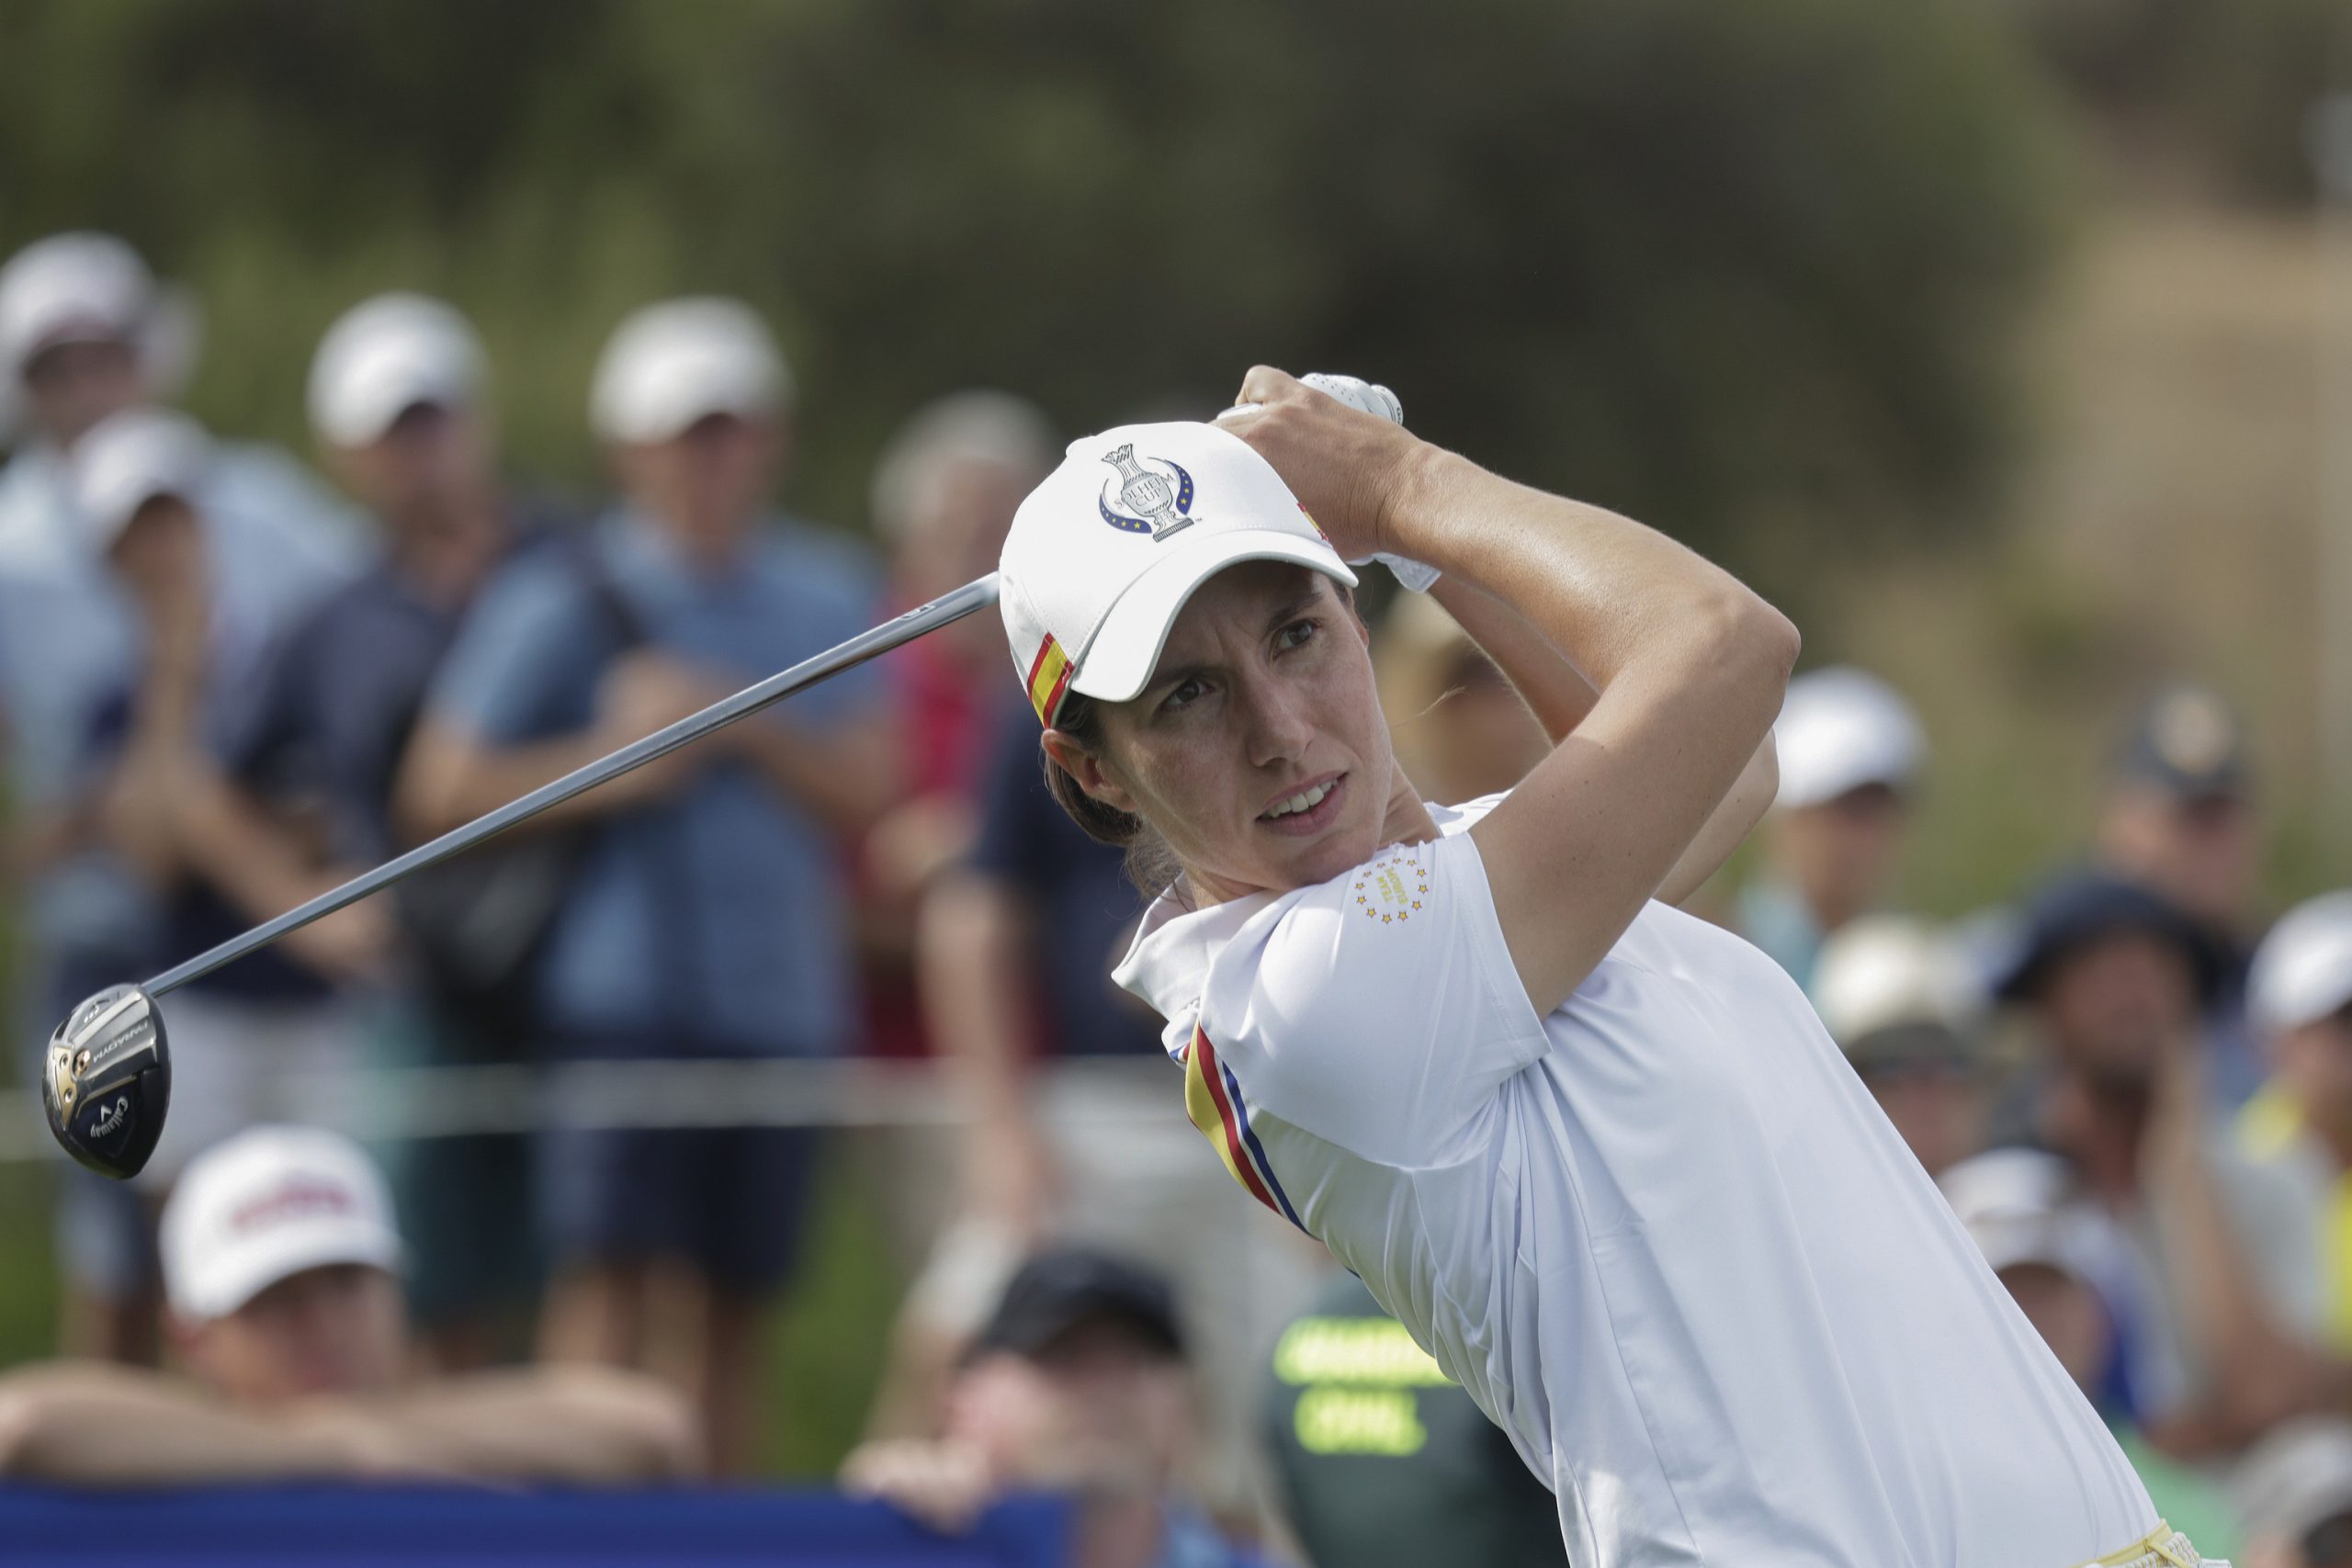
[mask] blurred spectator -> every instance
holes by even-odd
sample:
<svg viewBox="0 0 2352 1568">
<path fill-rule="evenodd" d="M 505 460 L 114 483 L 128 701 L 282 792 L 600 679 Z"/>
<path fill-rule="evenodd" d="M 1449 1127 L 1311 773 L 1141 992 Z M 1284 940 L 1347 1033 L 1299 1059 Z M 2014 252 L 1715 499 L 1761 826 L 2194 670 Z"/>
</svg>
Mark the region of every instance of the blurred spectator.
<svg viewBox="0 0 2352 1568">
<path fill-rule="evenodd" d="M 2254 1092 L 2264 1066 L 2245 1024 L 2245 958 L 2259 924 L 2254 908 L 2261 847 L 2247 748 L 2241 720 L 2225 700 L 2203 687 L 2183 684 L 2162 691 L 2137 714 L 2120 751 L 2100 807 L 2097 839 L 2101 863 L 2164 897 L 2198 924 L 2215 957 L 2215 979 L 2206 1005 L 2211 1086 L 2228 1105 L 2241 1104 Z"/>
<path fill-rule="evenodd" d="M 145 639 L 134 680 L 111 692 L 89 716 L 83 766 L 94 841 L 114 854 L 162 903 L 158 943 L 141 968 L 199 952 L 244 930 L 257 912 L 284 910 L 342 880 L 351 868 L 333 865 L 302 780 L 271 773 L 267 759 L 238 758 L 230 739 L 266 665 L 265 613 L 246 586 L 216 568 L 199 509 L 210 445 L 187 417 L 140 407 L 110 415 L 78 443 L 73 461 L 74 495 L 90 543 L 139 609 Z M 253 1122 L 297 1113 L 301 1091 L 352 1063 L 350 1020 L 333 986 L 378 975 L 384 952 L 383 908 L 363 903 L 289 935 L 281 944 L 187 984 L 175 995 L 172 1022 L 177 1080 L 170 1121 L 141 1181 L 161 1189 L 194 1154 Z"/>
<path fill-rule="evenodd" d="M 29 244 L 0 269 L 0 437 L 15 454 L 0 476 L 0 692 L 13 806 L 6 866 L 29 895 L 23 925 L 29 963 L 18 997 L 33 1015 L 18 1022 L 19 1037 L 36 1041 L 88 991 L 141 971 L 160 940 L 161 915 L 149 890 L 93 840 L 80 789 L 92 715 L 131 683 L 142 633 L 132 604 L 88 541 L 73 501 L 71 457 L 85 434 L 109 415 L 175 390 L 194 355 L 194 314 L 177 295 L 158 288 L 131 249 L 110 236 L 73 232 Z M 220 445 L 203 466 L 199 513 L 215 574 L 248 597 L 256 622 L 245 633 L 263 640 L 348 569 L 357 537 L 353 521 L 280 452 L 253 446 Z M 136 1200 L 122 1188 L 72 1168 L 61 1177 L 59 1241 L 64 1282 L 61 1345 L 71 1352 L 153 1359 L 153 1273 Z"/>
<path fill-rule="evenodd" d="M 1508 1438 L 1377 1303 L 1359 1279 L 1342 1271 L 1332 1276 L 1277 1342 L 1262 1398 L 1267 1444 L 1275 1460 L 1284 1520 L 1316 1568 L 1419 1568 L 1453 1562 L 1498 1568 L 1566 1564 L 1557 1500 L 1513 1449 Z"/>
<path fill-rule="evenodd" d="M 2041 1151 L 2004 1148 L 1964 1160 L 1944 1172 L 1939 1185 L 2001 1282 L 2077 1385 L 2109 1422 L 2163 1517 L 2213 1553 L 2228 1552 L 2238 1535 L 2238 1519 L 2226 1495 L 2199 1472 L 2172 1461 L 2151 1446 L 2112 1399 L 2120 1346 L 2119 1304 L 2128 1313 L 2135 1268 L 2128 1242 L 2103 1211 L 2082 1194 L 2064 1161 Z"/>
<path fill-rule="evenodd" d="M 1512 788 L 1549 750 L 1541 727 L 1501 672 L 1447 611 L 1430 593 L 1398 593 L 1373 640 L 1374 671 L 1383 708 L 1391 727 L 1397 762 L 1426 799 L 1453 804 Z"/>
<path fill-rule="evenodd" d="M 407 762 L 400 796 L 418 833 L 451 827 L 868 627 L 876 594 L 850 547 L 766 510 L 787 448 L 788 375 L 763 323 L 734 300 L 693 298 L 648 306 L 620 324 L 598 366 L 592 411 L 625 496 L 585 550 L 540 552 L 509 566 L 478 601 L 436 680 Z M 555 1061 L 713 1060 L 835 1055 L 854 1039 L 854 982 L 839 841 L 867 826 L 900 795 L 896 728 L 869 671 L 852 671 L 536 819 L 545 828 L 595 823 L 537 970 L 537 1010 Z M 808 1131 L 751 1126 L 706 1132 L 557 1126 L 541 1138 L 537 1181 L 553 1274 L 540 1337 L 545 1354 L 663 1371 L 693 1393 L 722 1472 L 748 1460 L 766 1301 L 788 1274 L 807 1205 L 815 1141 Z"/>
<path fill-rule="evenodd" d="M 1926 922 L 1898 916 L 1864 916 L 1840 928 L 1822 947 L 1815 979 L 1815 1000 L 1825 1024 L 1908 1146 L 1932 1177 L 1984 1147 L 1988 1112 L 1987 1054 L 1983 1035 L 1982 1003 L 1951 944 Z"/>
<path fill-rule="evenodd" d="M 2125 1338 L 2115 1402 L 2141 1421 L 2185 1434 L 2192 1418 L 2211 1428 L 2207 1438 L 2178 1438 L 2188 1448 L 2242 1439 L 2244 1419 L 2212 1413 L 2265 1404 L 2278 1390 L 2255 1386 L 2243 1338 L 2213 1303 L 2216 1289 L 2242 1292 L 2290 1335 L 2312 1336 L 2321 1308 L 2314 1193 L 2290 1172 L 2241 1156 L 2204 1096 L 2199 1006 L 2213 984 L 2214 960 L 2199 929 L 2154 893 L 2101 873 L 2078 871 L 2052 878 L 2029 903 L 2023 941 L 2000 990 L 2020 1008 L 2045 1057 L 2018 1130 L 2065 1156 L 2083 1190 L 2120 1226 L 2134 1260 L 2134 1277 L 2118 1303 Z"/>
<path fill-rule="evenodd" d="M 1142 910 L 1117 851 L 1087 838 L 1055 804 L 1042 780 L 1036 720 L 1024 706 L 1012 707 L 996 736 L 977 842 L 966 863 L 938 878 L 922 910 L 922 1000 L 943 1056 L 956 1066 L 968 1114 L 961 1210 L 943 1235 L 904 1307 L 874 1429 L 884 1434 L 931 1431 L 946 1371 L 1024 1252 L 1047 1235 L 1115 1246 L 1168 1271 L 1200 1337 L 1210 1433 L 1204 1488 L 1220 1512 L 1250 1513 L 1265 1506 L 1253 1415 L 1263 1356 L 1323 1265 L 1317 1248 L 1238 1192 L 1219 1167 L 1196 1158 L 1197 1136 L 1170 1088 L 1159 1023 L 1108 978 Z"/>
<path fill-rule="evenodd" d="M 679 1401 L 656 1382 L 594 1369 L 558 1369 L 404 1384 L 406 1328 L 396 1276 L 402 1251 L 381 1179 L 355 1144 L 318 1130 L 264 1125 L 213 1146 L 193 1162 L 164 1213 L 163 1258 L 174 1337 L 193 1380 L 74 1362 L 24 1370 L 0 1377 L 0 1474 L 84 1483 L 166 1484 L 337 1476 L 626 1483 L 677 1477 L 695 1467 L 693 1427 Z"/>
<path fill-rule="evenodd" d="M 877 822 L 864 842 L 861 925 L 866 951 L 867 1049 L 884 1056 L 920 1055 L 927 1052 L 914 976 L 916 905 L 927 882 L 970 848 L 990 744 L 1011 700 L 997 673 L 1007 656 L 1000 616 L 977 614 L 901 649 L 883 665 L 906 727 L 910 796 Z M 938 399 L 919 411 L 892 438 L 881 456 L 871 490 L 875 534 L 890 556 L 888 615 L 907 611 L 991 572 L 1016 507 L 1060 457 L 1051 424 L 1035 406 L 1006 392 L 970 389 Z"/>
<path fill-rule="evenodd" d="M 2308 1160 L 2319 1167 L 2329 1195 L 2314 1244 L 2328 1268 L 2324 1297 L 2326 1344 L 2338 1355 L 2352 1356 L 2352 892 L 2338 891 L 2310 899 L 2281 918 L 2257 951 L 2250 973 L 2247 996 L 2249 1018 L 2273 1071 L 2267 1084 L 2242 1111 L 2239 1126 L 2245 1147 L 2258 1158 Z"/>
<path fill-rule="evenodd" d="M 381 525 L 385 542 L 372 567 L 300 621 L 276 651 L 232 747 L 236 770 L 297 780 L 322 808 L 330 853 L 345 869 L 372 867 L 405 847 L 390 822 L 391 795 L 407 735 L 467 604 L 503 559 L 546 535 L 514 509 L 498 479 L 484 355 L 471 325 L 447 304 L 412 294 L 381 294 L 349 310 L 325 333 L 311 367 L 309 416 L 329 470 Z M 421 1345 L 444 1371 L 481 1365 L 490 1357 L 488 1308 L 526 1305 L 534 1279 L 527 1141 L 504 1135 L 422 1140 L 396 1152 L 391 1173 L 412 1252 L 406 1284 Z M 527 1021 L 439 986 L 428 965 L 424 983 L 389 989 L 371 1011 L 370 1031 L 378 1057 L 399 1068 L 518 1060 Z M 247 901 L 243 914 L 257 920 L 280 912 L 275 900 Z M 411 904 L 424 883 L 412 882 L 398 896 Z M 488 863 L 488 855 L 469 858 L 465 874 Z"/>
<path fill-rule="evenodd" d="M 2247 1455 L 2233 1484 L 2245 1525 L 2247 1545 L 2236 1560 L 2239 1568 L 2352 1568 L 2352 1426 L 2340 1419 L 2312 1418 L 2286 1425 L 2264 1438 Z"/>
<path fill-rule="evenodd" d="M 998 1497 L 1023 1489 L 1069 1494 L 1080 1507 L 1070 1561 L 1075 1568 L 1217 1568 L 1251 1561 L 1223 1540 L 1177 1489 L 1182 1461 L 1197 1438 L 1191 1371 L 1168 1282 L 1113 1255 L 1069 1247 L 1032 1257 L 1011 1279 L 955 1374 L 940 1438 L 871 1441 L 852 1453 L 842 1468 L 842 1483 L 854 1493 L 886 1499 L 941 1530 L 960 1531 Z"/>
<path fill-rule="evenodd" d="M 1925 753 L 1921 729 L 1910 705 L 1880 679 L 1849 666 L 1813 671 L 1792 681 L 1773 733 L 1780 770 L 1779 790 L 1764 826 L 1766 868 L 1742 889 L 1736 901 L 1735 925 L 1810 991 L 1822 943 L 1832 932 L 1879 903 L 1895 870 L 1909 814 L 1908 795 Z"/>
</svg>

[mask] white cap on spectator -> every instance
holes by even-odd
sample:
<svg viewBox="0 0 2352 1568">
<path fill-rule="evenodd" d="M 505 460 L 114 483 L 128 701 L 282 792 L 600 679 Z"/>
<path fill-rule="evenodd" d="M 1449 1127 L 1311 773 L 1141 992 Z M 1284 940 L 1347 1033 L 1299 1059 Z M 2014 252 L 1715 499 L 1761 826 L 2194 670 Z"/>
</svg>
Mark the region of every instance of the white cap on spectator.
<svg viewBox="0 0 2352 1568">
<path fill-rule="evenodd" d="M 972 389 L 942 396 L 915 412 L 891 439 L 877 464 L 869 504 L 876 535 L 888 543 L 901 540 L 941 475 L 960 463 L 998 464 L 1018 475 L 1025 488 L 1042 479 L 1059 461 L 1062 448 L 1046 414 L 1029 400 L 1000 390 Z"/>
<path fill-rule="evenodd" d="M 167 1297 L 175 1313 L 189 1322 L 209 1321 L 232 1314 L 269 1286 L 305 1270 L 337 1264 L 361 1264 L 396 1272 L 402 1254 L 387 1188 L 376 1168 L 356 1143 L 339 1134 L 313 1128 L 259 1125 L 213 1146 L 191 1160 L 166 1205 L 161 1223 L 161 1258 Z"/>
<path fill-rule="evenodd" d="M 2247 981 L 2247 1005 L 2254 1022 L 2265 1034 L 2293 1029 L 2326 1017 L 2352 1004 L 2352 890 L 2340 890 L 2306 900 L 2279 919 L 2256 951 Z"/>
<path fill-rule="evenodd" d="M 307 404 L 313 428 L 327 445 L 344 447 L 363 447 L 381 438 L 404 411 L 420 404 L 459 410 L 476 403 L 487 377 L 486 357 L 477 334 L 461 313 L 442 301 L 413 293 L 396 292 L 376 296 L 352 308 L 337 320 L 322 338 L 311 367 Z"/>
<path fill-rule="evenodd" d="M 53 235 L 27 246 L 0 269 L 0 357 L 11 380 L 21 378 L 28 364 L 44 349 L 68 342 L 131 341 L 141 328 L 154 298 L 154 286 L 146 265 L 130 246 L 111 236 L 88 231 Z"/>
<path fill-rule="evenodd" d="M 117 237 L 81 231 L 53 235 L 28 244 L 0 268 L 0 436 L 7 434 L 17 421 L 23 377 L 34 357 L 48 348 L 70 342 L 122 341 L 132 346 L 150 396 L 170 396 L 194 361 L 198 337 L 196 310 L 181 291 L 158 286 L 135 251 Z"/>
<path fill-rule="evenodd" d="M 2249 1534 L 2298 1540 L 2322 1523 L 2352 1512 L 2352 1425 L 2338 1417 L 2307 1416 L 2276 1427 L 2245 1452 L 2233 1472 L 2231 1496 Z"/>
<path fill-rule="evenodd" d="M 1774 732 L 1781 777 L 1775 806 L 1785 808 L 1817 806 L 1864 785 L 1882 784 L 1899 789 L 1909 784 L 1924 754 L 1923 732 L 1910 705 L 1885 682 L 1857 668 L 1840 666 L 1814 671 L 1791 681 Z"/>
<path fill-rule="evenodd" d="M 193 502 L 200 488 L 210 460 L 211 442 L 196 421 L 175 412 L 142 406 L 119 411 L 94 426 L 74 448 L 71 469 L 74 501 L 91 549 L 100 555 L 110 547 L 142 505 L 162 495 Z"/>
<path fill-rule="evenodd" d="M 1958 949 L 1926 921 L 1897 915 L 1871 915 L 1850 920 L 1829 937 L 1821 950 L 1811 989 L 1815 1007 L 1834 1039 L 1849 1052 L 1859 1040 L 1883 1031 L 1928 1025 L 1961 1036 L 1974 1024 L 1982 1010 L 1982 998 Z"/>
<path fill-rule="evenodd" d="M 2035 1263 L 2069 1273 L 2095 1286 L 2110 1276 L 2115 1238 L 2107 1220 L 2075 1196 L 2072 1171 L 2061 1157 L 2037 1149 L 2002 1148 L 1973 1156 L 1951 1167 L 1939 1179 L 1939 1187 L 1994 1271 Z"/>
<path fill-rule="evenodd" d="M 777 412 L 788 404 L 793 389 L 790 374 L 765 323 L 749 307 L 733 299 L 701 297 L 665 300 L 639 309 L 616 328 L 600 357 L 592 397 L 591 424 L 602 439 L 625 443 L 659 443 L 675 437 L 704 418 L 718 413 L 751 419 Z"/>
</svg>

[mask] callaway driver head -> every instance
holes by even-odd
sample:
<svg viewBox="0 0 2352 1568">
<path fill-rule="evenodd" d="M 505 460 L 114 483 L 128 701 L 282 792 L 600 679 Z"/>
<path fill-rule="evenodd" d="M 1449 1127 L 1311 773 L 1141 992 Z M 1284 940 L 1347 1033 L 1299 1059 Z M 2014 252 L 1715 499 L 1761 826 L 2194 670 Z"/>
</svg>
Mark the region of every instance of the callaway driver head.
<svg viewBox="0 0 2352 1568">
<path fill-rule="evenodd" d="M 152 998 L 139 986 L 124 985 L 97 993 L 80 1003 L 51 1035 L 40 1073 L 42 1100 L 50 1128 L 59 1143 L 82 1164 L 112 1179 L 129 1179 L 148 1162 L 163 1130 L 170 1099 L 171 1066 L 163 1017 Z"/>
</svg>

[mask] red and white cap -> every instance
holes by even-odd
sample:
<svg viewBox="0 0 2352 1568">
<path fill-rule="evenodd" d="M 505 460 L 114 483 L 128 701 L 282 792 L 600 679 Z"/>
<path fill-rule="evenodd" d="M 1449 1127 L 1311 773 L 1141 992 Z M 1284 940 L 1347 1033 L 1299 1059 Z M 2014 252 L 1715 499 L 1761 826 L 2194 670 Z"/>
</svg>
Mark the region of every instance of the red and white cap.
<svg viewBox="0 0 2352 1568">
<path fill-rule="evenodd" d="M 314 1268 L 356 1263 L 396 1272 L 403 1255 L 385 1181 L 359 1146 L 345 1136 L 320 1129 L 266 1125 L 249 1129 L 203 1152 L 187 1166 L 165 1207 L 161 1222 L 160 1250 L 166 1293 L 174 1312 L 188 1322 L 207 1322 L 231 1314 L 272 1284 Z"/>
<path fill-rule="evenodd" d="M 1170 632 L 1189 597 L 1211 576 L 1235 563 L 1261 559 L 1291 561 L 1353 587 L 1356 578 L 1271 465 L 1237 435 L 1208 423 L 1180 422 L 1120 426 L 1071 443 L 1061 464 L 1019 507 L 1000 559 L 1000 604 L 1017 670 L 1041 722 L 1048 726 L 1069 691 L 1111 703 L 1132 699 L 1147 685 Z"/>
</svg>

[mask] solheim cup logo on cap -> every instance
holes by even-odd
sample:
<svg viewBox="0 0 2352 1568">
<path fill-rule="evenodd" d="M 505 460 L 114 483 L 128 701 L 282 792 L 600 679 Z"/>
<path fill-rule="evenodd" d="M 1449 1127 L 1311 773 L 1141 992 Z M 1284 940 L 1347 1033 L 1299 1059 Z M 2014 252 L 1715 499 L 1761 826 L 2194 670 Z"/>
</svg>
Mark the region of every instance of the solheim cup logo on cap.
<svg viewBox="0 0 2352 1568">
<path fill-rule="evenodd" d="M 1114 511 L 1108 479 L 1097 502 L 1102 521 L 1124 532 L 1148 533 L 1156 543 L 1199 520 L 1189 514 L 1195 490 L 1190 473 L 1173 461 L 1157 457 L 1136 458 L 1133 444 L 1124 444 L 1105 455 L 1101 460 L 1117 470 L 1119 481 L 1115 500 L 1126 512 Z"/>
</svg>

